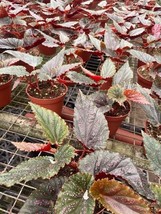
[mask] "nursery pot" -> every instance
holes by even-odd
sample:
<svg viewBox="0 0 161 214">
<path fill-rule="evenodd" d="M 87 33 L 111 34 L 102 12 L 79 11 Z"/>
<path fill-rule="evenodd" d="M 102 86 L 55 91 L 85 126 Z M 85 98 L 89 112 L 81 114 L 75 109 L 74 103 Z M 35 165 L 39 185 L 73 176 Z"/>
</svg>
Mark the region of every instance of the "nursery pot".
<svg viewBox="0 0 161 214">
<path fill-rule="evenodd" d="M 105 115 L 105 117 L 108 123 L 109 131 L 110 131 L 109 135 L 111 138 L 115 136 L 113 135 L 115 135 L 123 120 L 127 117 L 129 112 L 130 112 L 130 106 L 129 102 L 126 102 L 126 109 L 127 109 L 126 113 L 118 116 L 115 116 Z"/>
<path fill-rule="evenodd" d="M 65 96 L 68 90 L 67 86 L 65 84 L 61 83 L 59 84 L 65 88 L 63 89 L 65 89 L 63 93 L 57 97 L 51 98 L 38 98 L 30 95 L 31 86 L 29 85 L 27 86 L 26 91 L 27 94 L 29 99 L 30 99 L 30 101 L 43 107 L 51 110 L 61 116 L 62 112 L 63 105 L 64 99 Z"/>
<path fill-rule="evenodd" d="M 0 107 L 3 107 L 7 105 L 11 102 L 11 95 L 12 81 L 13 77 L 11 76 L 10 75 L 10 79 L 5 83 L 1 85 L 0 86 Z"/>
<path fill-rule="evenodd" d="M 138 80 L 137 80 L 139 85 L 140 85 L 145 88 L 151 89 L 153 82 L 154 81 L 149 80 L 142 75 L 140 71 L 144 66 L 142 66 L 137 69 L 137 74 Z"/>
</svg>

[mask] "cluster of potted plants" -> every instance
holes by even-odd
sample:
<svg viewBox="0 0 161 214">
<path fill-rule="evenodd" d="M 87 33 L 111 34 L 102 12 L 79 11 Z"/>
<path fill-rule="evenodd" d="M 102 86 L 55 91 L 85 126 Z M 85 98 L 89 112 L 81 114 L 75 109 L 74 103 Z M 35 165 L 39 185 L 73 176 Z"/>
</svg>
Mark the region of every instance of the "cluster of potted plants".
<svg viewBox="0 0 161 214">
<path fill-rule="evenodd" d="M 0 40 L 1 58 L 2 65 L 0 70 L 2 85 L 6 82 L 9 88 L 3 87 L 9 93 L 11 86 L 9 76 L 17 76 L 13 89 L 23 79 L 27 84 L 26 93 L 31 101 L 52 110 L 61 115 L 63 102 L 67 89 L 67 85 L 76 83 L 96 87 L 98 91 L 102 90 L 107 91 L 108 96 L 115 89 L 115 97 L 119 96 L 130 97 L 130 100 L 138 102 L 144 105 L 148 103 L 139 92 L 136 87 L 129 88 L 129 84 L 133 82 L 133 73 L 128 63 L 129 58 L 132 57 L 139 60 L 138 67 L 138 83 L 145 87 L 150 88 L 152 96 L 160 99 L 160 65 L 161 59 L 159 51 L 161 34 L 159 20 L 159 12 L 161 8 L 158 4 L 151 4 L 151 1 L 137 2 L 133 5 L 125 4 L 124 7 L 120 4 L 113 1 L 109 3 L 101 1 L 96 5 L 93 1 L 82 1 L 78 7 L 77 1 L 58 2 L 54 0 L 46 4 L 37 1 L 25 3 L 10 2 L 6 1 L 1 3 L 1 19 L 3 35 Z M 89 59 L 91 54 L 96 55 L 100 61 L 100 65 L 95 73 L 85 68 L 85 64 Z M 120 116 L 118 112 L 124 107 L 124 102 L 118 102 L 115 115 Z M 11 99 L 11 95 L 5 95 L 8 99 L 0 105 L 2 107 L 9 103 Z M 150 85 L 146 86 L 140 78 L 145 77 L 147 82 L 150 78 Z M 112 104 L 107 114 L 109 117 L 113 110 Z M 110 98 L 117 103 L 117 99 Z M 2 101 L 5 93 L 2 92 Z M 59 107 L 54 107 L 57 102 Z M 152 13 L 148 13 L 150 7 Z M 109 135 L 114 136 L 115 132 Z M 5 62 L 6 57 L 8 63 Z M 137 96 L 141 98 L 136 99 Z"/>
<path fill-rule="evenodd" d="M 58 1 L 54 0 L 41 2 L 37 1 L 13 1 L 5 1 L 0 3 L 0 17 L 2 33 L 0 37 L 0 91 L 0 107 L 7 105 L 11 101 L 11 86 L 13 89 L 23 81 L 26 85 L 26 93 L 32 103 L 30 105 L 38 121 L 41 125 L 49 141 L 42 144 L 35 145 L 26 142 L 18 143 L 13 144 L 21 150 L 30 151 L 46 151 L 51 152 L 49 156 L 33 158 L 25 162 L 8 172 L 0 174 L 0 184 L 10 186 L 23 180 L 27 181 L 41 177 L 50 179 L 47 184 L 56 196 L 45 204 L 44 199 L 40 198 L 41 208 L 35 205 L 35 199 L 33 194 L 20 213 L 37 213 L 37 209 L 45 208 L 48 213 L 102 213 L 106 210 L 116 213 L 152 213 L 148 202 L 140 198 L 139 194 L 151 201 L 155 201 L 154 196 L 147 183 L 143 183 L 144 177 L 143 172 L 136 168 L 131 161 L 117 154 L 110 154 L 106 149 L 106 144 L 109 136 L 114 137 L 118 128 L 130 111 L 130 102 L 138 102 L 146 113 L 147 118 L 145 131 L 160 142 L 161 120 L 160 114 L 161 82 L 160 70 L 161 58 L 159 50 L 161 37 L 160 16 L 161 6 L 153 1 L 146 0 L 134 2 L 128 1 L 124 2 L 109 1 L 79 0 Z M 63 102 L 69 86 L 74 84 L 95 87 L 96 93 L 86 96 L 80 92 L 75 105 L 74 116 L 74 131 L 78 141 L 74 147 L 64 141 L 69 131 L 65 121 L 61 119 Z M 96 72 L 86 68 L 86 64 L 91 55 L 95 55 L 100 63 Z M 134 73 L 128 61 L 132 57 L 138 60 L 138 84 L 133 82 Z M 150 85 L 142 84 L 141 77 L 151 81 Z M 138 182 L 131 177 L 134 171 Z M 64 178 L 63 171 L 67 169 L 67 174 Z M 92 166 L 93 160 L 99 160 Z M 46 192 L 46 185 L 41 187 Z M 70 189 L 71 184 L 75 185 Z M 115 124 L 118 119 L 118 125 Z M 129 186 L 125 185 L 125 181 Z M 78 201 L 73 198 L 73 195 Z"/>
<path fill-rule="evenodd" d="M 40 178 L 47 179 L 39 188 L 31 194 L 19 213 L 36 213 L 40 212 L 51 213 L 88 213 L 94 214 L 111 212 L 120 214 L 133 213 L 146 213 L 151 214 L 160 212 L 160 185 L 149 184 L 144 171 L 134 165 L 130 158 L 122 156 L 117 153 L 110 153 L 106 148 L 108 141 L 109 131 L 106 118 L 105 118 L 103 109 L 96 107 L 92 99 L 85 95 L 80 91 L 77 98 L 74 111 L 74 133 L 77 139 L 74 144 L 70 141 L 65 140 L 69 133 L 69 129 L 65 121 L 58 115 L 52 111 L 35 104 L 30 103 L 32 109 L 48 140 L 44 143 L 12 142 L 18 149 L 28 152 L 33 151 L 42 152 L 48 152 L 48 155 L 41 155 L 30 159 L 21 163 L 16 167 L 0 175 L 0 184 L 5 185 L 9 187 L 24 180 L 27 181 Z M 156 140 L 143 132 L 145 147 L 147 152 L 147 156 L 150 160 L 153 169 L 156 174 L 160 176 L 160 143 Z"/>
</svg>

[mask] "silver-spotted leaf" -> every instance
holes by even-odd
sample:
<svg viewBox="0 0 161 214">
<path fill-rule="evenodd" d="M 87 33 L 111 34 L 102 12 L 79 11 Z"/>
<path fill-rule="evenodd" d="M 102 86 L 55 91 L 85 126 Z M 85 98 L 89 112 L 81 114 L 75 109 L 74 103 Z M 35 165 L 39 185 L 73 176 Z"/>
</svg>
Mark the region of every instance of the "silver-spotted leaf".
<svg viewBox="0 0 161 214">
<path fill-rule="evenodd" d="M 119 177 L 125 180 L 140 194 L 145 196 L 150 199 L 152 199 L 153 195 L 149 187 L 146 176 L 142 170 L 134 165 L 131 159 L 129 158 L 124 157 L 117 153 L 111 153 L 107 151 L 97 151 L 82 159 L 79 163 L 79 168 L 81 172 L 86 173 L 88 172 L 94 176 L 98 175 L 103 172 L 107 174 L 113 175 L 117 177 Z"/>
<path fill-rule="evenodd" d="M 61 144 L 64 139 L 66 138 L 69 132 L 68 127 L 65 121 L 58 115 L 54 112 L 50 110 L 44 108 L 38 105 L 31 103 L 30 104 L 32 109 L 38 122 L 41 126 L 46 136 L 52 145 L 53 144 L 57 143 Z"/>
<path fill-rule="evenodd" d="M 56 214 L 55 211 L 54 206 L 57 199 L 58 194 L 62 186 L 66 179 L 63 177 L 55 177 L 51 179 L 46 181 L 39 186 L 37 190 L 33 191 L 21 209 L 20 208 L 19 214 L 33 214 L 37 213 L 38 214 L 45 213 L 52 214 Z"/>
<path fill-rule="evenodd" d="M 142 131 L 143 138 L 145 151 L 146 153 L 146 155 L 149 160 L 151 164 L 151 166 L 153 170 L 157 175 L 161 176 L 161 145 L 159 141 L 158 141 L 154 138 L 150 136 Z"/>
<path fill-rule="evenodd" d="M 93 183 L 90 189 L 90 192 L 94 199 L 98 200 L 105 208 L 111 211 L 116 214 L 146 214 L 151 214 L 151 213 L 148 202 L 141 198 L 140 195 L 135 193 L 131 188 L 120 182 L 115 180 L 109 180 L 106 178 L 104 179 L 98 180 Z"/>
<path fill-rule="evenodd" d="M 32 158 L 27 161 L 25 161 L 20 164 L 8 172 L 2 173 L 0 175 L 0 185 L 4 185 L 8 187 L 13 185 L 22 181 L 28 181 L 33 180 L 39 178 L 48 179 L 55 175 L 59 172 L 60 168 L 63 168 L 65 164 L 69 164 L 71 160 L 75 155 L 73 147 L 67 144 L 65 145 L 60 147 L 60 148 L 55 154 L 55 158 L 51 156 L 48 156 Z"/>
<path fill-rule="evenodd" d="M 89 194 L 89 189 L 93 181 L 93 177 L 91 175 L 87 174 L 84 174 L 78 173 L 74 175 L 70 177 L 70 178 L 63 186 L 58 196 L 58 199 L 56 203 L 55 210 L 56 208 L 56 213 L 63 214 L 89 214 L 93 214 L 93 213 L 95 206 L 95 202 Z"/>
<path fill-rule="evenodd" d="M 77 138 L 82 143 L 87 147 L 91 149 L 102 149 L 106 147 L 106 142 L 108 138 L 109 132 L 107 124 L 107 122 L 104 115 L 99 108 L 97 108 L 93 102 L 88 97 L 88 96 L 83 95 L 82 92 L 79 92 L 75 105 L 74 114 L 74 131 Z"/>
</svg>

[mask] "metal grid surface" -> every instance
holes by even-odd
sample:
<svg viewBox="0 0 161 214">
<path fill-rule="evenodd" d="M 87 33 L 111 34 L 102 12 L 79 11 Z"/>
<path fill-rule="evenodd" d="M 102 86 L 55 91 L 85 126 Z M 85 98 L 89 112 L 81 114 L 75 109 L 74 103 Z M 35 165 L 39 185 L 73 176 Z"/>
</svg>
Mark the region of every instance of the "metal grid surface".
<svg viewBox="0 0 161 214">
<path fill-rule="evenodd" d="M 25 115 L 31 112 L 25 92 L 26 85 L 23 83 L 14 90 L 13 95 L 12 101 L 9 105 L 5 107 L 0 110 L 0 172 L 7 171 L 21 162 L 35 155 L 33 152 L 29 153 L 19 151 L 10 143 L 13 141 L 20 141 L 32 142 L 34 143 L 43 141 L 43 139 L 41 131 L 35 128 L 35 124 L 31 118 L 26 118 Z M 6 213 L 9 214 L 16 214 L 22 206 L 27 198 L 30 194 L 38 185 L 41 181 L 40 180 L 26 183 L 22 183 L 15 185 L 11 188 L 7 188 L 3 186 L 0 186 L 0 214 Z M 71 108 L 74 108 L 75 99 L 76 99 L 79 88 L 86 94 L 90 94 L 96 90 L 96 88 L 75 85 L 74 87 L 70 87 L 66 96 L 65 99 L 64 105 Z M 129 117 L 123 125 L 124 128 L 130 130 L 134 132 L 140 133 L 140 129 L 142 125 L 142 121 L 140 121 L 140 125 L 136 125 L 139 119 L 142 120 L 140 116 L 138 119 L 136 115 L 138 111 L 135 105 L 133 110 Z M 90 61 L 86 64 L 86 68 L 96 72 L 100 63 L 97 57 L 92 56 Z M 74 140 L 72 134 L 68 138 Z M 41 155 L 41 153 L 37 153 L 36 155 Z M 69 125 L 72 123 L 68 120 Z"/>
</svg>

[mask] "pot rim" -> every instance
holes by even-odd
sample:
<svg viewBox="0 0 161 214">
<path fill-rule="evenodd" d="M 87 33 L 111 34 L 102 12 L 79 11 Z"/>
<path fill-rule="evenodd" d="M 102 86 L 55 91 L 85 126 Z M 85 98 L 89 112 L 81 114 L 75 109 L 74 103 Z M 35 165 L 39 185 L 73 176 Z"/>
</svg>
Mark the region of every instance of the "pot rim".
<svg viewBox="0 0 161 214">
<path fill-rule="evenodd" d="M 56 97 L 50 98 L 38 98 L 31 95 L 30 96 L 29 89 L 29 88 L 32 86 L 28 84 L 26 88 L 26 94 L 28 95 L 29 99 L 30 97 L 35 99 L 36 100 L 42 100 L 47 101 L 52 100 L 56 98 L 57 99 L 62 97 L 65 96 L 68 90 L 68 87 L 63 83 L 56 82 L 58 83 L 56 84 L 62 85 L 63 85 L 63 86 L 65 89 L 64 93 L 63 93 L 60 95 Z M 35 81 L 33 84 L 36 83 Z"/>
</svg>

